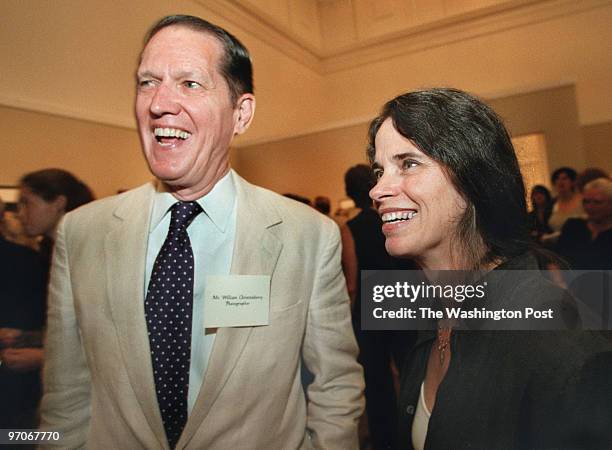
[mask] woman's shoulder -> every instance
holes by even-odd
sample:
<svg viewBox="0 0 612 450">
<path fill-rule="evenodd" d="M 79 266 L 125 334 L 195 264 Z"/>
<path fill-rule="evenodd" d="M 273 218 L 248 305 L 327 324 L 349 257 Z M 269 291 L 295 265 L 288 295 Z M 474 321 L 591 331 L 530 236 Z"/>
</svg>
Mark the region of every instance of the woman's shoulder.
<svg viewBox="0 0 612 450">
<path fill-rule="evenodd" d="M 486 277 L 488 282 L 487 291 L 491 291 L 490 300 L 498 308 L 506 308 L 524 312 L 528 310 L 545 312 L 552 311 L 552 318 L 550 312 L 540 318 L 533 315 L 529 320 L 525 316 L 518 324 L 518 329 L 533 330 L 568 330 L 580 328 L 581 324 L 575 299 L 571 296 L 569 292 L 545 276 L 540 269 L 538 260 L 533 252 L 528 252 L 502 263 Z"/>
</svg>

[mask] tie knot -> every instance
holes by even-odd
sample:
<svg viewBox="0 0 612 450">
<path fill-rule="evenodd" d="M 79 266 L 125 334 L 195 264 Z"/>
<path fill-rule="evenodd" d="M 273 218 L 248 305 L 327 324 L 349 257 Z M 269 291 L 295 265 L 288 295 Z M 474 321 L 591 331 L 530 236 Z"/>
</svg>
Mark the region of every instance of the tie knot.
<svg viewBox="0 0 612 450">
<path fill-rule="evenodd" d="M 171 218 L 170 229 L 179 229 L 181 228 L 186 229 L 197 215 L 203 210 L 198 203 L 194 201 L 189 202 L 178 202 L 173 205 L 171 209 Z"/>
</svg>

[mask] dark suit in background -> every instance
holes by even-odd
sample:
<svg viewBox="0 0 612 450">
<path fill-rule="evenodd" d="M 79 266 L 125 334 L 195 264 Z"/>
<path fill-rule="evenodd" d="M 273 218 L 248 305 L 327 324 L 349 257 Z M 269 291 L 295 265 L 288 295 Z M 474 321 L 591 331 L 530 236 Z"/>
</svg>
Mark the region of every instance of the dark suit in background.
<svg viewBox="0 0 612 450">
<path fill-rule="evenodd" d="M 378 331 L 361 329 L 361 270 L 381 270 L 414 269 L 414 264 L 407 260 L 399 260 L 388 255 L 385 249 L 385 238 L 381 230 L 382 222 L 377 212 L 371 208 L 364 208 L 357 216 L 347 222 L 354 241 L 358 264 L 358 272 L 357 293 L 352 312 L 353 326 L 360 350 L 359 361 L 364 367 L 366 407 L 371 443 L 373 450 L 398 448 L 395 430 L 397 401 L 390 361 L 394 363 L 400 369 L 405 356 L 416 340 L 416 331 Z"/>
<path fill-rule="evenodd" d="M 13 329 L 25 332 L 39 332 L 43 327 L 45 315 L 45 286 L 46 275 L 39 256 L 33 250 L 7 241 L 0 235 L 0 361 L 3 347 L 31 346 L 32 342 L 27 342 L 23 335 L 10 345 L 2 340 L 2 329 Z M 0 364 L 0 428 L 36 428 L 36 411 L 41 395 L 40 371 L 36 370 L 22 373 L 9 369 L 6 364 Z"/>
</svg>

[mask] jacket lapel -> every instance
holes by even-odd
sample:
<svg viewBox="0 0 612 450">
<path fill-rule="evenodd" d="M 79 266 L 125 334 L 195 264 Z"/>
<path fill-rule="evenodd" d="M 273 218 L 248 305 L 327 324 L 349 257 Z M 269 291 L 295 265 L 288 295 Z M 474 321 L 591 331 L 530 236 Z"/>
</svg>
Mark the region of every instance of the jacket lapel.
<svg viewBox="0 0 612 450">
<path fill-rule="evenodd" d="M 238 199 L 237 204 L 236 233 L 231 268 L 231 275 L 272 275 L 283 245 L 274 234 L 270 232 L 270 228 L 282 222 L 280 216 L 273 206 L 266 201 L 255 186 L 251 185 L 234 173 Z M 235 327 L 231 328 L 219 328 L 215 340 L 208 364 L 205 378 L 192 412 L 178 446 L 184 445 L 188 443 L 213 407 L 216 400 L 234 369 L 252 331 L 253 327 Z"/>
<path fill-rule="evenodd" d="M 107 286 L 110 309 L 117 332 L 123 361 L 128 373 L 132 388 L 158 442 L 156 446 L 167 447 L 167 442 L 155 392 L 148 335 L 144 307 L 144 271 L 148 236 L 149 222 L 154 190 L 153 184 L 149 184 L 134 192 L 113 212 L 118 225 L 105 237 L 105 256 L 107 263 Z"/>
</svg>

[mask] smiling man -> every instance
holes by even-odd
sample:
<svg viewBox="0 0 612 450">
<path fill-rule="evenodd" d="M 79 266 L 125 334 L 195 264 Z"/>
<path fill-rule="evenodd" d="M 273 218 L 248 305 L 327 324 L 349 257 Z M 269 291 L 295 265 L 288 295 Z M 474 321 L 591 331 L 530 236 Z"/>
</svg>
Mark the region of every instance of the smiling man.
<svg viewBox="0 0 612 450">
<path fill-rule="evenodd" d="M 67 216 L 59 228 L 51 278 L 42 418 L 43 429 L 63 432 L 63 447 L 111 448 L 278 449 L 318 448 L 337 449 L 357 448 L 356 423 L 362 411 L 362 376 L 351 326 L 348 299 L 340 265 L 339 231 L 334 223 L 308 207 L 247 183 L 230 169 L 229 150 L 233 137 L 247 131 L 255 110 L 250 57 L 242 44 L 225 30 L 193 16 L 169 16 L 154 25 L 147 37 L 137 72 L 136 116 L 144 155 L 156 181 L 126 193 L 94 203 Z M 305 396 L 299 377 L 303 363 L 315 376 Z M 238 302 L 217 302 L 224 295 L 244 299 Z"/>
</svg>

